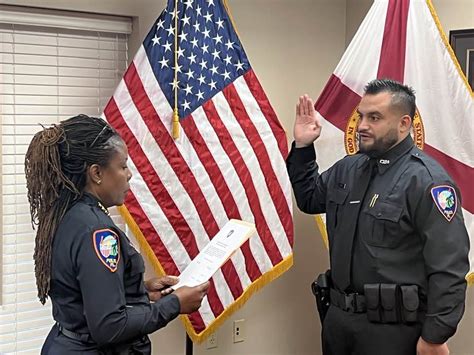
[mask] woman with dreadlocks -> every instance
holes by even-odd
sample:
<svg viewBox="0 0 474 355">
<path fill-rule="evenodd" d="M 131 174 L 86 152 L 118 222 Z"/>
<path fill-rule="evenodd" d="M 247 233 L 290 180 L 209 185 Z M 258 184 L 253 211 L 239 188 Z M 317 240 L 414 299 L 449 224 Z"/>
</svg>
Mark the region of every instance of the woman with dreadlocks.
<svg viewBox="0 0 474 355">
<path fill-rule="evenodd" d="M 36 243 L 34 252 L 35 270 L 39 300 L 44 304 L 47 298 L 51 298 L 55 323 L 42 349 L 42 354 L 151 354 L 151 346 L 147 335 L 164 326 L 178 315 L 190 313 L 198 309 L 208 289 L 208 283 L 193 287 L 182 287 L 171 293 L 170 286 L 177 282 L 176 278 L 166 277 L 143 281 L 144 263 L 142 258 L 122 231 L 117 227 L 109 216 L 107 208 L 122 204 L 129 189 L 130 172 L 127 166 L 127 147 L 116 131 L 102 119 L 79 115 L 37 133 L 30 144 L 25 159 L 25 169 L 32 222 L 37 225 Z"/>
</svg>

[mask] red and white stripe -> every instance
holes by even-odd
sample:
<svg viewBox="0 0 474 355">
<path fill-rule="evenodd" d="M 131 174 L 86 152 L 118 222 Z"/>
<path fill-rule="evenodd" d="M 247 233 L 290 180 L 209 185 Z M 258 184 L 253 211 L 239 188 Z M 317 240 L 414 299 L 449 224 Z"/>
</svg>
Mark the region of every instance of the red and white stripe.
<svg viewBox="0 0 474 355">
<path fill-rule="evenodd" d="M 463 201 L 463 213 L 471 239 L 474 234 L 474 187 L 472 183 L 474 157 L 473 126 L 474 108 L 472 92 L 462 78 L 448 50 L 429 7 L 430 3 L 426 0 L 375 0 L 372 6 L 316 103 L 315 108 L 322 119 L 324 132 L 316 144 L 321 167 L 325 169 L 346 154 L 344 150 L 344 133 L 348 119 L 360 101 L 364 87 L 368 82 L 376 78 L 390 77 L 411 86 L 416 90 L 417 106 L 424 124 L 425 142 L 424 150 L 438 161 L 449 173 L 461 190 Z M 474 272 L 474 247 L 470 251 L 471 272 Z M 333 142 L 340 142 L 335 148 Z"/>
<path fill-rule="evenodd" d="M 117 130 L 127 143 L 130 159 L 129 166 L 133 174 L 130 195 L 127 199 L 126 205 L 167 274 L 178 275 L 231 217 L 255 223 L 258 233 L 242 246 L 212 279 L 210 291 L 200 310 L 188 317 L 198 335 L 227 309 L 258 279 L 292 254 L 293 234 L 291 189 L 285 166 L 287 151 L 286 136 L 252 70 L 240 77 L 187 117 L 181 120 L 180 139 L 173 140 L 170 133 L 173 110 L 165 97 L 153 72 L 143 47 L 141 47 L 104 112 L 104 118 Z"/>
</svg>

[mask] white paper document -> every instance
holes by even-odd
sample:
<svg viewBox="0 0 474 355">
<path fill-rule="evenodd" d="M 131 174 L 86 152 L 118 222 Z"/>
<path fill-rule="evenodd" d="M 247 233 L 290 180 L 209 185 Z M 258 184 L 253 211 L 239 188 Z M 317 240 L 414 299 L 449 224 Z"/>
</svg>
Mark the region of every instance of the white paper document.
<svg viewBox="0 0 474 355">
<path fill-rule="evenodd" d="M 256 232 L 254 224 L 233 219 L 227 222 L 224 226 L 200 252 L 183 271 L 179 277 L 179 282 L 171 287 L 174 289 L 184 286 L 188 286 L 192 287 L 203 283 L 210 279 L 214 274 L 232 255 L 240 246 Z"/>
</svg>

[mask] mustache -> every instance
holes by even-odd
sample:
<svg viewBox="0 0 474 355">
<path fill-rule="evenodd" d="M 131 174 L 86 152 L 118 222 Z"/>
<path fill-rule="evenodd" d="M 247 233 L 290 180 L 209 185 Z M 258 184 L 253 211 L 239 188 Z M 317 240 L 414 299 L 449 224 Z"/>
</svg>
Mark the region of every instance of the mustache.
<svg viewBox="0 0 474 355">
<path fill-rule="evenodd" d="M 360 139 L 361 136 L 373 138 L 373 135 L 366 131 L 357 131 L 356 134 L 357 139 Z"/>
</svg>

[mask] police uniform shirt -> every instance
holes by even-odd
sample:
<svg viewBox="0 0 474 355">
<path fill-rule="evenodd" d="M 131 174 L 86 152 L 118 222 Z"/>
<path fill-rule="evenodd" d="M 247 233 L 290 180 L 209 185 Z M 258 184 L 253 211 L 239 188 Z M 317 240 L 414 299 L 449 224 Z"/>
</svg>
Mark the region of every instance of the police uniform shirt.
<svg viewBox="0 0 474 355">
<path fill-rule="evenodd" d="M 412 235 L 413 231 L 409 224 L 402 222 L 410 216 L 402 216 L 402 209 L 408 215 L 408 208 L 403 208 L 405 199 L 410 201 L 409 191 L 401 189 L 399 175 L 405 173 L 404 167 L 408 168 L 406 158 L 410 158 L 407 154 L 413 147 L 413 140 L 409 137 L 380 157 L 374 159 L 375 169 L 374 174 L 361 206 L 361 213 L 359 213 L 352 257 L 352 275 L 351 292 L 364 293 L 364 283 L 382 283 L 415 284 L 424 276 L 410 274 L 409 270 L 395 272 L 388 275 L 379 273 L 379 264 L 387 265 L 392 262 L 391 268 L 411 268 L 416 264 L 422 264 L 423 260 L 415 249 L 422 247 Z M 361 163 L 361 170 L 369 163 L 368 159 Z M 390 188 L 392 181 L 397 181 L 396 186 Z M 402 243 L 404 248 L 395 248 Z M 424 267 L 416 267 L 415 270 L 422 270 Z M 384 254 L 385 248 L 389 251 Z M 403 276 L 403 281 L 399 278 Z"/>
<path fill-rule="evenodd" d="M 348 238 L 355 238 L 352 252 L 352 291 L 362 292 L 364 284 L 375 283 L 414 284 L 419 286 L 422 305 L 426 310 L 426 318 L 423 324 L 422 335 L 425 340 L 435 343 L 443 343 L 454 333 L 464 311 L 466 282 L 465 277 L 469 269 L 469 239 L 462 215 L 459 191 L 442 167 L 414 145 L 410 135 L 377 160 L 378 171 L 372 179 L 363 199 L 356 200 L 352 197 L 358 185 L 357 176 L 369 165 L 369 158 L 363 154 L 347 156 L 319 175 L 314 147 L 297 148 L 293 147 L 287 159 L 287 167 L 298 207 L 305 213 L 326 213 L 326 224 L 330 246 L 331 269 L 340 268 L 351 260 L 336 260 L 333 256 L 348 245 Z M 356 213 L 351 213 L 357 204 L 362 204 Z M 333 277 L 336 289 L 341 280 Z M 350 231 L 347 226 L 355 226 Z"/>
<path fill-rule="evenodd" d="M 180 313 L 179 299 L 173 294 L 164 297 L 155 303 L 150 303 L 143 281 L 144 263 L 141 255 L 137 252 L 123 232 L 115 226 L 107 211 L 94 196 L 86 193 L 66 214 L 62 220 L 55 235 L 52 252 L 52 263 L 50 295 L 52 302 L 54 319 L 67 330 L 81 334 L 89 334 L 94 342 L 100 346 L 119 343 L 130 342 L 163 327 Z"/>
</svg>

